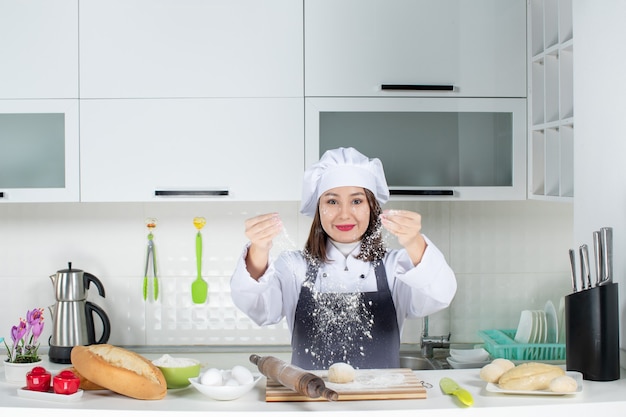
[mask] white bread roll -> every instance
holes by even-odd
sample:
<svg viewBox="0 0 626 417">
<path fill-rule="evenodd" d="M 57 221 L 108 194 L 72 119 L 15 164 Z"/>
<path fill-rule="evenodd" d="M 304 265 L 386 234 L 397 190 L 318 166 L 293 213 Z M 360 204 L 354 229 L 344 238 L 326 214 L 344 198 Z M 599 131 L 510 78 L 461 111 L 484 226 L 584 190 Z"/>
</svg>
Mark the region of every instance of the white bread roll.
<svg viewBox="0 0 626 417">
<path fill-rule="evenodd" d="M 87 346 L 76 346 L 72 349 L 71 356 L 72 365 L 83 377 L 96 384 L 115 392 L 132 398 L 146 400 L 154 400 L 164 398 L 167 392 L 167 387 L 165 379 L 161 371 L 147 359 L 131 351 L 121 348 L 106 344 L 98 344 Z"/>
<path fill-rule="evenodd" d="M 527 362 L 519 365 L 503 374 L 498 381 L 499 388 L 510 390 L 521 390 L 525 391 L 544 390 L 548 389 L 551 381 L 560 376 L 565 375 L 565 371 L 558 366 L 535 362 Z"/>
<path fill-rule="evenodd" d="M 576 380 L 569 376 L 565 375 L 556 378 L 551 381 L 549 385 L 549 389 L 554 392 L 561 393 L 569 393 L 577 391 L 578 387 Z"/>
</svg>

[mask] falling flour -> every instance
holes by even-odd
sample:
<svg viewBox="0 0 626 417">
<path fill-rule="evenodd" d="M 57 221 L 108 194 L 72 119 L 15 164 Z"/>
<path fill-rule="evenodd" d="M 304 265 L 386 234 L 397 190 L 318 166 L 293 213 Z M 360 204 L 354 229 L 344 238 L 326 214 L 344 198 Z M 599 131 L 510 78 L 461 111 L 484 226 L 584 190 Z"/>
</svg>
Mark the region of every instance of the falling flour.
<svg viewBox="0 0 626 417">
<path fill-rule="evenodd" d="M 309 288 L 315 301 L 316 306 L 312 314 L 314 323 L 313 339 L 322 342 L 321 346 L 327 346 L 324 352 L 318 352 L 312 346 L 305 350 L 317 364 L 326 369 L 334 363 L 338 361 L 350 363 L 349 358 L 355 355 L 365 356 L 363 341 L 373 338 L 371 332 L 374 322 L 369 306 L 364 299 L 361 292 L 342 292 L 340 287 L 331 293 L 322 292 L 311 282 L 313 277 L 307 276 L 304 285 Z M 383 228 L 379 218 L 371 233 L 362 240 L 361 247 L 361 256 L 370 259 L 378 259 L 373 262 L 373 266 L 383 258 L 387 250 L 385 246 L 382 234 Z M 274 249 L 279 250 L 295 250 L 295 245 L 284 228 L 274 242 Z M 321 261 L 305 251 L 299 251 L 309 264 L 319 267 Z M 370 381 L 362 380 L 360 384 L 373 383 L 387 383 L 384 381 Z"/>
</svg>

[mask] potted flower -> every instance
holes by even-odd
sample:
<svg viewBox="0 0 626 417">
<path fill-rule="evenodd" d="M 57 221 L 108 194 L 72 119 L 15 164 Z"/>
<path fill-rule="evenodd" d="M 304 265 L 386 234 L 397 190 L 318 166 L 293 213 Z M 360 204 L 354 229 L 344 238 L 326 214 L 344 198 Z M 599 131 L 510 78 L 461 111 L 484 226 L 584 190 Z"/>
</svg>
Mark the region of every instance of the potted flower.
<svg viewBox="0 0 626 417">
<path fill-rule="evenodd" d="M 38 354 L 39 345 L 38 339 L 42 332 L 44 327 L 43 308 L 37 308 L 27 311 L 26 319 L 20 318 L 19 324 L 11 327 L 11 332 L 12 346 L 8 345 L 6 340 L 4 341 L 7 352 L 7 358 L 4 363 L 6 380 L 10 382 L 24 382 L 26 373 L 31 370 L 34 365 L 42 360 Z"/>
</svg>

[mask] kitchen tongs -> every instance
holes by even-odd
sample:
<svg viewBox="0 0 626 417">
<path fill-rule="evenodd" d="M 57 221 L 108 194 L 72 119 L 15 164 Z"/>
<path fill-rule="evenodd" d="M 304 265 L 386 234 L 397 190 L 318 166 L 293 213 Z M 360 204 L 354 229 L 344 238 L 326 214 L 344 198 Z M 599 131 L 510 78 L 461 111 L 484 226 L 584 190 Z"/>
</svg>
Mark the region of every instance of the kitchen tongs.
<svg viewBox="0 0 626 417">
<path fill-rule="evenodd" d="M 144 278 L 143 283 L 143 299 L 147 300 L 148 296 L 149 278 L 148 280 L 149 267 L 152 263 L 153 289 L 153 295 L 155 302 L 158 298 L 159 290 L 159 286 L 157 274 L 156 256 L 152 230 L 156 227 L 156 219 L 151 218 L 146 220 L 146 225 L 149 229 L 147 250 Z"/>
</svg>

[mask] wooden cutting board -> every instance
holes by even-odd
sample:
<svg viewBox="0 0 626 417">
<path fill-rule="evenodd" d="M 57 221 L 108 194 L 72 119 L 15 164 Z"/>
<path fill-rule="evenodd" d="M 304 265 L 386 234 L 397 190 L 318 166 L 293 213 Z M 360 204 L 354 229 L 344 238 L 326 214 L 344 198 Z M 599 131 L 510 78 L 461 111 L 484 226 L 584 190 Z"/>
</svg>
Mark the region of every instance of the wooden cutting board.
<svg viewBox="0 0 626 417">
<path fill-rule="evenodd" d="M 315 371 L 311 372 L 323 379 L 327 387 L 337 392 L 339 401 L 358 400 L 382 400 L 405 399 L 426 399 L 426 389 L 411 369 L 405 368 L 398 369 L 356 370 L 355 380 L 351 383 L 339 384 L 328 382 L 327 371 Z M 309 398 L 281 385 L 270 378 L 267 378 L 266 391 L 266 402 L 307 401 L 327 401 L 323 398 Z"/>
</svg>

